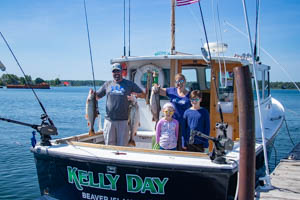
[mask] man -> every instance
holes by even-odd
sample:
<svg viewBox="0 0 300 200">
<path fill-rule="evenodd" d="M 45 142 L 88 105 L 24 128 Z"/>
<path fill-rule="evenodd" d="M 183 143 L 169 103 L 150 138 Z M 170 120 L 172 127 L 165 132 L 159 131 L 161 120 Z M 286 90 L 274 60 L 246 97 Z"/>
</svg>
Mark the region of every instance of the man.
<svg viewBox="0 0 300 200">
<path fill-rule="evenodd" d="M 107 94 L 106 107 L 106 115 L 104 123 L 104 136 L 105 144 L 121 146 L 127 146 L 129 138 L 128 117 L 129 105 L 129 101 L 135 100 L 134 92 L 139 97 L 143 97 L 144 95 L 143 91 L 133 82 L 129 80 L 123 79 L 122 74 L 122 69 L 120 63 L 116 63 L 112 65 L 112 72 L 113 80 L 105 82 L 103 86 L 95 93 L 98 100 Z"/>
</svg>

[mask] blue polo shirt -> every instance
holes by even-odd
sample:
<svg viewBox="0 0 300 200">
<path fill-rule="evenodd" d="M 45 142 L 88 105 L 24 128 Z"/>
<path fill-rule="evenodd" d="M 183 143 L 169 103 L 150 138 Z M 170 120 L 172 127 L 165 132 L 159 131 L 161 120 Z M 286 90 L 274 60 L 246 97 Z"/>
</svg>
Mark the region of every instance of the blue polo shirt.
<svg viewBox="0 0 300 200">
<path fill-rule="evenodd" d="M 196 130 L 201 132 L 209 136 L 210 130 L 210 122 L 209 115 L 208 111 L 204 108 L 201 107 L 201 108 L 197 110 L 191 109 L 186 110 L 183 117 L 184 122 L 185 126 L 183 133 L 184 140 L 184 144 L 185 146 L 189 143 L 190 131 L 191 130 Z M 194 144 L 203 144 L 205 149 L 208 147 L 208 140 L 198 136 L 194 136 Z"/>
</svg>

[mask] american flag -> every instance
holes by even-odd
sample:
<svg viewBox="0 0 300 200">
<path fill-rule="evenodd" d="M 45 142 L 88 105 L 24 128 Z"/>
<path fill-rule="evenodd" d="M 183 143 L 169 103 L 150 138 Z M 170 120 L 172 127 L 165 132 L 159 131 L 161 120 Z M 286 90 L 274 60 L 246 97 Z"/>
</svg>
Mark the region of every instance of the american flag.
<svg viewBox="0 0 300 200">
<path fill-rule="evenodd" d="M 182 6 L 187 5 L 198 2 L 200 0 L 176 0 L 176 6 Z"/>
</svg>

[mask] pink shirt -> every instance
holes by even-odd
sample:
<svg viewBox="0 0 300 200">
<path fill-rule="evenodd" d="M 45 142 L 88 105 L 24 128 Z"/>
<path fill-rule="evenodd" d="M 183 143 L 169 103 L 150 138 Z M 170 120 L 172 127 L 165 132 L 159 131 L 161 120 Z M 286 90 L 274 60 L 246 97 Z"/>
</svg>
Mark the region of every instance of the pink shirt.
<svg viewBox="0 0 300 200">
<path fill-rule="evenodd" d="M 163 118 L 158 122 L 156 129 L 156 141 L 162 148 L 167 149 L 172 149 L 176 147 L 177 146 L 178 132 L 179 128 L 179 124 L 177 120 L 173 119 L 170 121 L 168 121 Z"/>
</svg>

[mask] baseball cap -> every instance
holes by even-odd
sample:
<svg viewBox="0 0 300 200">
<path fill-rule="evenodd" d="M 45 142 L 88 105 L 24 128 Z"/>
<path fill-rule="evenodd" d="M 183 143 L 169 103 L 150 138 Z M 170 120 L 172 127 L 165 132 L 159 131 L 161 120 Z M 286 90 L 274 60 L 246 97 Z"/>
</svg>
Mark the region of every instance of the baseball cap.
<svg viewBox="0 0 300 200">
<path fill-rule="evenodd" d="M 163 106 L 163 110 L 167 108 L 173 108 L 171 109 L 175 110 L 175 108 L 173 104 L 169 102 L 167 104 L 166 102 Z"/>
<path fill-rule="evenodd" d="M 121 72 L 122 68 L 121 66 L 120 63 L 114 63 L 112 66 L 112 71 L 115 70 L 120 70 Z"/>
</svg>

